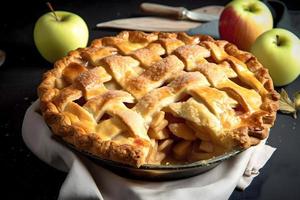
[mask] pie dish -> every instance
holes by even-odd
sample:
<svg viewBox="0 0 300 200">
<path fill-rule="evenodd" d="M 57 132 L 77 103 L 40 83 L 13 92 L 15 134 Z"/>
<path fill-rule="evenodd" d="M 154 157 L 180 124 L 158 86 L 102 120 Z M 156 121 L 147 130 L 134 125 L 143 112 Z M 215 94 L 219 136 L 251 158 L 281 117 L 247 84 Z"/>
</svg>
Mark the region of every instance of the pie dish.
<svg viewBox="0 0 300 200">
<path fill-rule="evenodd" d="M 102 158 L 137 167 L 148 164 L 161 165 L 184 164 L 212 158 L 238 148 L 244 149 L 257 144 L 268 136 L 270 128 L 274 123 L 278 106 L 279 95 L 275 90 L 267 69 L 263 67 L 253 55 L 247 52 L 239 50 L 235 45 L 223 40 L 215 40 L 211 37 L 206 35 L 198 35 L 190 36 L 185 33 L 147 33 L 135 31 L 123 31 L 116 36 L 103 38 L 94 40 L 89 47 L 77 49 L 55 63 L 53 69 L 45 73 L 42 81 L 38 88 L 41 112 L 46 122 L 51 128 L 53 133 L 80 150 Z"/>
</svg>

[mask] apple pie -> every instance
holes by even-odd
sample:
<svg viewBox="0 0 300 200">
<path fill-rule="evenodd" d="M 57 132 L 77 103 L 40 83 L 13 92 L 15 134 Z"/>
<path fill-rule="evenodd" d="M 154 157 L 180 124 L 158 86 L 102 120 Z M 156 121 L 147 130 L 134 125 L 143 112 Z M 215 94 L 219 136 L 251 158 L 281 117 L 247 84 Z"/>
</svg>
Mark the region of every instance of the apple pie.
<svg viewBox="0 0 300 200">
<path fill-rule="evenodd" d="M 237 148 L 247 148 L 258 143 L 268 136 L 270 128 L 274 123 L 278 106 L 279 95 L 275 90 L 267 69 L 263 67 L 253 55 L 247 52 L 239 50 L 235 45 L 223 40 L 215 40 L 211 37 L 206 35 L 198 35 L 190 36 L 185 33 L 147 33 L 135 31 L 123 31 L 116 36 L 103 38 L 94 40 L 89 47 L 77 49 L 55 63 L 53 69 L 45 73 L 42 81 L 38 88 L 41 112 L 46 122 L 51 128 L 53 133 L 82 151 L 90 153 L 103 159 L 115 161 L 138 167 L 145 164 L 151 164 L 162 165 L 168 163 L 175 163 L 180 164 L 193 162 L 214 157 Z"/>
</svg>

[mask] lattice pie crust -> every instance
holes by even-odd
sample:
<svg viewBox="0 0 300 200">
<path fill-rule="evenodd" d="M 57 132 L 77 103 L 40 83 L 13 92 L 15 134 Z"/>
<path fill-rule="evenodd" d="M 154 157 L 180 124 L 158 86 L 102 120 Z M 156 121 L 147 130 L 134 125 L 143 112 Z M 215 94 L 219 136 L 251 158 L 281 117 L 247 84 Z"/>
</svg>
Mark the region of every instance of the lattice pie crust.
<svg viewBox="0 0 300 200">
<path fill-rule="evenodd" d="M 231 150 L 235 148 L 247 148 L 258 143 L 268 135 L 269 131 L 275 120 L 279 96 L 275 90 L 267 69 L 262 66 L 252 54 L 240 50 L 234 45 L 226 41 L 217 40 L 205 35 L 188 36 L 184 33 L 156 33 L 130 32 L 124 31 L 114 37 L 106 37 L 94 40 L 90 47 L 78 49 L 71 52 L 67 56 L 56 62 L 53 69 L 45 73 L 42 82 L 38 88 L 41 111 L 45 120 L 55 135 L 83 150 L 103 158 L 128 164 L 137 167 L 146 164 L 186 163 L 210 158 Z"/>
</svg>

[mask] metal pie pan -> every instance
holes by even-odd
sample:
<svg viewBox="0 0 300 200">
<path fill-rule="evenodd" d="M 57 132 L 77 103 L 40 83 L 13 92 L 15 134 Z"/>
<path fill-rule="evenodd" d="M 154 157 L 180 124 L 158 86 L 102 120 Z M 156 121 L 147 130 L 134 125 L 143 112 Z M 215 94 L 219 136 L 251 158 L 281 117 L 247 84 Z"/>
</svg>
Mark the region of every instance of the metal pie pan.
<svg viewBox="0 0 300 200">
<path fill-rule="evenodd" d="M 140 166 L 139 168 L 118 162 L 105 159 L 94 155 L 88 152 L 77 149 L 75 146 L 66 142 L 61 139 L 58 140 L 62 142 L 71 149 L 76 152 L 88 158 L 97 164 L 121 176 L 128 178 L 140 180 L 151 181 L 161 181 L 174 180 L 191 177 L 205 172 L 215 167 L 219 164 L 228 159 L 238 154 L 244 150 L 241 149 L 236 149 L 216 157 L 187 164 L 169 165 L 154 165 L 148 164 Z"/>
</svg>

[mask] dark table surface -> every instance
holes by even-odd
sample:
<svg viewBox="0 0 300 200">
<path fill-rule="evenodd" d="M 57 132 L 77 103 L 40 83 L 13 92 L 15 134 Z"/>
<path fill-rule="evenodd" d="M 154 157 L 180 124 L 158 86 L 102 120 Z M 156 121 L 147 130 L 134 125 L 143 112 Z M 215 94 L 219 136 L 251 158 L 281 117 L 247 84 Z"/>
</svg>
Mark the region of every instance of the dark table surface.
<svg viewBox="0 0 300 200">
<path fill-rule="evenodd" d="M 48 11 L 43 1 L 26 2 L 28 1 L 1 3 L 0 10 L 0 49 L 6 50 L 7 56 L 5 64 L 0 68 L 0 165 L 1 199 L 56 199 L 60 188 L 66 176 L 63 172 L 58 171 L 44 163 L 31 153 L 22 140 L 21 131 L 22 120 L 27 107 L 37 98 L 36 88 L 41 80 L 42 74 L 47 70 L 51 69 L 51 65 L 40 56 L 33 43 L 33 32 L 34 22 L 43 14 Z M 230 199 L 300 199 L 300 119 L 296 120 L 289 116 L 279 114 L 274 128 L 272 129 L 268 143 L 278 149 L 249 187 L 244 191 L 234 191 Z M 96 23 L 123 17 L 141 16 L 138 6 L 141 1 L 112 0 L 108 1 L 93 0 L 87 1 L 76 1 L 59 0 L 51 2 L 57 10 L 66 10 L 79 14 L 87 22 L 90 32 L 90 40 L 107 35 L 117 34 L 117 30 L 98 30 L 94 29 Z M 191 9 L 207 5 L 225 5 L 228 1 L 207 0 L 197 1 L 193 0 L 175 1 L 168 0 L 163 3 L 176 6 L 184 6 Z M 300 89 L 300 77 L 286 88 L 290 94 Z M 290 10 L 300 10 L 297 1 L 285 1 Z M 291 11 L 293 23 L 300 24 L 300 14 L 296 11 Z"/>
</svg>

